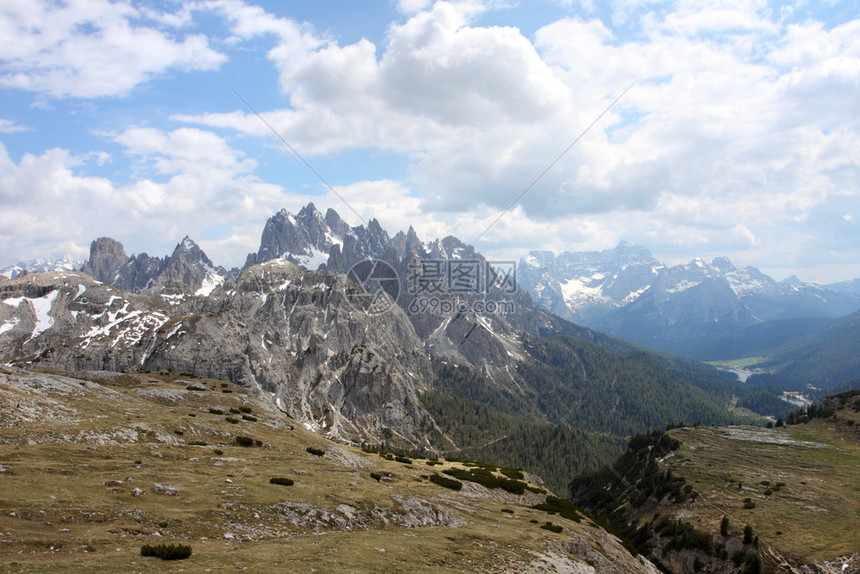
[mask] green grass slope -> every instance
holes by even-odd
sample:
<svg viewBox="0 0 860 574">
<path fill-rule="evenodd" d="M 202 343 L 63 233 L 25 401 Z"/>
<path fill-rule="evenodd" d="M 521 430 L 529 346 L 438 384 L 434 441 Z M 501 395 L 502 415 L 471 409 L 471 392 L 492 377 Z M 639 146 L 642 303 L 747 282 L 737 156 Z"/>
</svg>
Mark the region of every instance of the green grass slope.
<svg viewBox="0 0 860 574">
<path fill-rule="evenodd" d="M 579 514 L 551 515 L 536 506 L 553 502 L 536 477 L 509 469 L 441 460 L 411 459 L 336 444 L 299 427 L 289 419 L 235 385 L 162 373 L 38 373 L 0 369 L 0 563 L 4 572 L 236 572 L 481 572 L 546 570 L 551 567 L 560 571 L 655 572 L 654 568 L 631 555 L 613 538 Z M 167 562 L 140 552 L 159 554 L 159 544 L 191 545 L 190 557 Z"/>
<path fill-rule="evenodd" d="M 772 429 L 740 426 L 728 427 L 685 427 L 636 438 L 614 469 L 628 481 L 629 487 L 607 470 L 576 478 L 571 486 L 575 501 L 602 518 L 671 572 L 692 572 L 696 560 L 703 571 L 732 571 L 732 557 L 737 557 L 736 571 L 756 571 L 739 558 L 758 554 L 765 571 L 780 572 L 780 564 L 823 564 L 831 560 L 841 572 L 841 564 L 848 564 L 847 571 L 860 571 L 860 412 L 860 392 L 842 394 L 835 401 L 833 411 L 805 423 Z M 742 538 L 747 525 L 757 540 L 755 544 L 744 544 Z M 728 521 L 725 535 L 720 532 L 724 516 Z M 720 564 L 731 569 L 718 570 Z"/>
</svg>

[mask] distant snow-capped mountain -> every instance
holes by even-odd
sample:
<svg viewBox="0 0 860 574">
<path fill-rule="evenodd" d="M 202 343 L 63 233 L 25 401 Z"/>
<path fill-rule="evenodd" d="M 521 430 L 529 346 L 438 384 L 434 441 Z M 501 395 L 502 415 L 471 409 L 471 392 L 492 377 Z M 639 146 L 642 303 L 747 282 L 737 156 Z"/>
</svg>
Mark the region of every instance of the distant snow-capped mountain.
<svg viewBox="0 0 860 574">
<path fill-rule="evenodd" d="M 728 258 L 719 257 L 710 262 L 697 258 L 686 264 L 668 266 L 659 261 L 643 246 L 623 242 L 613 249 L 588 252 L 566 252 L 558 255 L 545 251 L 534 251 L 520 261 L 519 282 L 540 305 L 558 315 L 589 327 L 631 339 L 665 350 L 684 354 L 707 355 L 716 342 L 736 336 L 743 330 L 764 322 L 840 317 L 860 309 L 860 294 L 850 289 L 802 282 L 794 278 L 779 282 L 754 267 L 736 267 Z"/>
<path fill-rule="evenodd" d="M 7 278 L 13 278 L 18 276 L 25 272 L 30 273 L 48 271 L 64 271 L 79 270 L 85 262 L 74 259 L 71 256 L 67 255 L 58 259 L 50 259 L 44 258 L 32 259 L 26 262 L 21 261 L 14 265 L 0 267 L 0 276 Z"/>
</svg>

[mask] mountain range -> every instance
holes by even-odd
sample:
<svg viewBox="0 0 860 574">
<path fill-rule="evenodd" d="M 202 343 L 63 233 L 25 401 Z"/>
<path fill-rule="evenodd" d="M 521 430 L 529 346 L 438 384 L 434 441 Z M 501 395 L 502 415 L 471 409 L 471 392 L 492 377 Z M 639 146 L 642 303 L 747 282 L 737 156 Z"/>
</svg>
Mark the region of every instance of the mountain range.
<svg viewBox="0 0 860 574">
<path fill-rule="evenodd" d="M 707 262 L 699 258 L 682 265 L 668 266 L 658 260 L 643 246 L 622 242 L 616 248 L 602 251 L 553 253 L 545 251 L 534 251 L 520 261 L 518 278 L 522 287 L 530 292 L 539 305 L 562 317 L 591 328 L 633 340 L 664 351 L 706 359 L 734 358 L 781 345 L 790 339 L 817 331 L 835 319 L 860 310 L 860 297 L 856 281 L 822 285 L 800 281 L 793 277 L 779 282 L 754 267 L 737 267 L 725 256 Z"/>
<path fill-rule="evenodd" d="M 391 237 L 374 218 L 365 225 L 350 226 L 331 208 L 323 215 L 311 202 L 294 215 L 282 209 L 266 222 L 258 250 L 248 255 L 243 269 L 272 260 L 286 260 L 314 271 L 346 273 L 363 260 L 382 261 L 396 282 L 388 294 L 403 309 L 432 356 L 451 356 L 468 364 L 498 367 L 508 364 L 507 355 L 523 357 L 517 335 L 569 332 L 573 327 L 561 319 L 664 351 L 704 360 L 723 360 L 757 355 L 766 356 L 823 330 L 838 318 L 860 310 L 860 280 L 821 285 L 790 279 L 778 282 L 753 267 L 736 267 L 724 256 L 709 263 L 698 258 L 684 265 L 668 266 L 655 258 L 646 247 L 625 242 L 605 251 L 554 253 L 535 250 L 518 262 L 492 262 L 454 236 L 423 242 L 412 227 Z M 29 271 L 81 269 L 103 282 L 130 294 L 150 290 L 205 296 L 226 281 L 234 281 L 243 270 L 217 267 L 192 239 L 185 237 L 169 256 L 127 255 L 122 244 L 110 237 L 93 240 L 88 260 L 82 264 L 67 258 L 56 262 L 38 261 L 3 269 L 6 277 Z M 441 313 L 455 305 L 464 311 L 491 305 L 490 313 Z M 362 287 L 379 289 L 382 283 L 371 278 Z M 471 336 L 473 324 L 481 325 L 477 336 Z"/>
<path fill-rule="evenodd" d="M 491 262 L 454 236 L 423 243 L 413 229 L 390 237 L 376 220 L 351 228 L 331 209 L 324 216 L 311 203 L 294 216 L 282 210 L 267 221 L 258 251 L 250 255 L 243 271 L 217 268 L 189 237 L 180 242 L 170 256 L 127 255 L 121 243 L 105 237 L 95 240 L 82 271 L 60 271 L 30 274 L 7 280 L 0 287 L 0 360 L 18 365 L 68 370 L 169 371 L 229 381 L 253 390 L 299 422 L 331 438 L 357 444 L 383 445 L 413 451 L 484 453 L 507 444 L 496 456 L 513 465 L 532 465 L 560 486 L 575 472 L 595 467 L 599 450 L 609 457 L 620 452 L 624 436 L 681 419 L 722 424 L 736 419 L 726 408 L 734 391 L 731 377 L 700 364 L 652 355 L 627 342 L 572 324 L 541 309 L 516 283 L 513 262 Z M 592 434 L 593 452 L 580 443 L 575 456 L 561 456 L 572 447 L 553 438 L 553 433 L 569 433 L 568 424 Z M 544 442 L 541 459 L 524 459 L 527 452 L 516 444 Z M 642 397 L 675 396 L 675 403 Z M 373 267 L 362 267 L 368 257 L 376 262 Z"/>
</svg>

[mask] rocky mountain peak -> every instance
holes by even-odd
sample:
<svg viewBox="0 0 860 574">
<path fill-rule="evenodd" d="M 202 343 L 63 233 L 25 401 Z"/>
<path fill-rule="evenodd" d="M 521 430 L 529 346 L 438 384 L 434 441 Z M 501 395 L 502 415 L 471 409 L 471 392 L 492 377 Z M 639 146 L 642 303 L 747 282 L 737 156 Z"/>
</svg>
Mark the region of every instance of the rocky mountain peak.
<svg viewBox="0 0 860 574">
<path fill-rule="evenodd" d="M 83 271 L 93 276 L 104 283 L 113 284 L 117 279 L 119 270 L 128 262 L 129 258 L 120 242 L 112 238 L 106 237 L 101 237 L 91 242 L 89 259 L 84 264 Z"/>
</svg>

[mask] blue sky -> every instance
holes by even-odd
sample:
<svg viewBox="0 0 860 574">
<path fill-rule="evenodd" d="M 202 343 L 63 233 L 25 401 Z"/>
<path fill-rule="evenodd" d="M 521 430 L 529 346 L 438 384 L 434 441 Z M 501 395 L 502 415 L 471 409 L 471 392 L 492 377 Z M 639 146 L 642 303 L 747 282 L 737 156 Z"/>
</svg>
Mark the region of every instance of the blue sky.
<svg viewBox="0 0 860 574">
<path fill-rule="evenodd" d="M 391 234 L 412 224 L 424 240 L 454 233 L 491 257 L 516 258 L 533 249 L 570 250 L 605 249 L 625 240 L 644 244 L 669 263 L 725 255 L 739 265 L 755 265 L 775 276 L 825 282 L 860 277 L 860 3 L 854 1 L 780 3 L 721 0 L 666 1 L 492 1 L 244 2 L 240 0 L 181 2 L 82 0 L 51 2 L 13 0 L 0 7 L 0 265 L 38 256 L 86 256 L 91 239 L 114 236 L 132 253 L 168 254 L 187 233 L 219 264 L 241 266 L 247 253 L 256 250 L 265 220 L 282 207 L 294 212 L 311 200 L 322 210 L 331 206 L 354 225 L 361 221 L 230 91 L 232 86 L 367 220 L 375 216 Z M 486 234 L 488 225 L 634 81 L 631 90 Z"/>
</svg>

